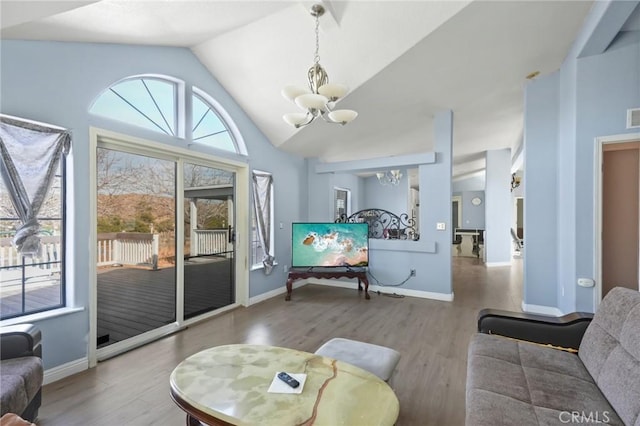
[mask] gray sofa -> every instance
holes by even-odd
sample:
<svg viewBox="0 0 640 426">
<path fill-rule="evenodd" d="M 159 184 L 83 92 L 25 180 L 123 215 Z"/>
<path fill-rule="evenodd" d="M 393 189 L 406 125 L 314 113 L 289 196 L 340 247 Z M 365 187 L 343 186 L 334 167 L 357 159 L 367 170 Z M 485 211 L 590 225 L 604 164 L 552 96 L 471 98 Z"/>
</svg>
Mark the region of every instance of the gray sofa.
<svg viewBox="0 0 640 426">
<path fill-rule="evenodd" d="M 555 425 L 589 423 L 634 426 L 640 426 L 640 292 L 616 287 L 609 292 L 586 327 L 575 327 L 567 333 L 575 336 L 576 329 L 585 329 L 576 354 L 543 345 L 549 343 L 560 346 L 563 327 L 557 320 L 551 320 L 546 327 L 538 315 L 528 322 L 522 314 L 510 319 L 507 315 L 490 317 L 487 321 L 494 321 L 492 326 L 483 325 L 483 313 L 479 321 L 479 333 L 473 336 L 469 346 L 466 393 L 466 425 Z M 528 338 L 526 322 L 539 329 L 536 335 L 544 335 L 545 326 L 553 338 L 553 342 L 537 339 L 539 344 L 516 340 L 518 332 Z M 488 334 L 497 332 L 490 328 L 499 329 L 512 338 Z"/>
<path fill-rule="evenodd" d="M 0 417 L 9 412 L 20 415 L 23 419 L 33 422 L 37 417 L 39 408 L 41 404 L 41 389 L 43 382 L 43 372 L 41 338 L 41 332 L 37 327 L 31 324 L 24 324 L 15 326 L 1 327 L 0 336 Z"/>
</svg>

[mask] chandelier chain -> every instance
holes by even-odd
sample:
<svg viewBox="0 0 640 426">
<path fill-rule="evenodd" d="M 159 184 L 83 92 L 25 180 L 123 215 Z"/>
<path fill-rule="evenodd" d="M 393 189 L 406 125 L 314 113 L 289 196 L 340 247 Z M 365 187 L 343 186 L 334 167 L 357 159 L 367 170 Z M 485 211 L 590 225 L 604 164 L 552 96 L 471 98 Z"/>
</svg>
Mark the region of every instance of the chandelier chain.
<svg viewBox="0 0 640 426">
<path fill-rule="evenodd" d="M 314 62 L 315 64 L 319 64 L 320 59 L 319 50 L 319 18 L 316 14 L 315 18 L 316 20 L 315 32 L 316 38 L 316 48 L 314 58 Z"/>
</svg>

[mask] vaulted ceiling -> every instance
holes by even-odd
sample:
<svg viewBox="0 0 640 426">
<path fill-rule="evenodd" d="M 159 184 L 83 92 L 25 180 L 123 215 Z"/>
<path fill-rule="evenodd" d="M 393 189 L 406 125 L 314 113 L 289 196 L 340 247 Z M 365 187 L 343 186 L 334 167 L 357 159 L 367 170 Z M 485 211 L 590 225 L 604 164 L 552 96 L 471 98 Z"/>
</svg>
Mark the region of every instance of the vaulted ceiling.
<svg viewBox="0 0 640 426">
<path fill-rule="evenodd" d="M 325 161 L 354 160 L 417 153 L 432 150 L 432 117 L 437 110 L 450 109 L 454 111 L 454 175 L 462 175 L 484 169 L 484 151 L 503 148 L 517 149 L 523 137 L 523 95 L 528 75 L 537 71 L 543 76 L 559 69 L 591 6 L 593 1 L 315 1 L 209 1 L 187 0 L 141 1 L 134 0 L 68 1 L 1 1 L 1 39 L 20 39 L 177 46 L 190 48 L 276 147 L 307 157 L 318 157 Z M 357 110 L 359 118 L 344 127 L 318 121 L 299 130 L 283 122 L 282 115 L 298 108 L 279 94 L 283 86 L 291 84 L 305 85 L 307 70 L 312 65 L 315 46 L 314 20 L 308 12 L 314 3 L 322 3 L 328 11 L 320 19 L 320 60 L 332 82 L 347 84 L 351 90 L 338 107 Z"/>
</svg>

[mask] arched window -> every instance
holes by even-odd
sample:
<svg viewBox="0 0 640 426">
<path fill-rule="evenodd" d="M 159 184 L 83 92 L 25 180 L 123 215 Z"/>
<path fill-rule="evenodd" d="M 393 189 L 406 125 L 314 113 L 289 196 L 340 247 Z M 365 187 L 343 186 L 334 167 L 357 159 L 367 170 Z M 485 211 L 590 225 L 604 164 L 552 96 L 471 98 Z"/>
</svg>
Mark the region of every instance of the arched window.
<svg viewBox="0 0 640 426">
<path fill-rule="evenodd" d="M 233 152 L 238 152 L 235 141 L 228 127 L 218 114 L 211 104 L 205 100 L 198 90 L 194 88 L 194 93 L 192 97 L 192 137 L 194 143 L 200 143 L 220 149 Z"/>
<path fill-rule="evenodd" d="M 177 115 L 176 110 L 177 84 L 171 81 L 152 77 L 137 77 L 132 79 L 128 79 L 115 84 L 101 94 L 91 108 L 92 113 L 167 134 L 171 136 L 176 136 Z"/>
<path fill-rule="evenodd" d="M 177 130 L 186 128 L 183 116 L 179 111 L 191 111 L 190 117 L 186 117 L 187 122 L 191 122 L 191 140 L 185 140 L 186 145 L 199 144 L 242 155 L 247 155 L 247 150 L 237 129 L 228 115 L 214 99 L 203 91 L 193 86 L 192 97 L 179 96 L 183 86 L 176 81 L 169 78 L 156 76 L 137 76 L 125 79 L 111 86 L 100 95 L 90 109 L 91 113 L 163 133 L 170 136 L 184 138 L 184 131 Z M 181 99 L 185 99 L 184 103 L 191 102 L 191 108 L 179 104 Z"/>
</svg>

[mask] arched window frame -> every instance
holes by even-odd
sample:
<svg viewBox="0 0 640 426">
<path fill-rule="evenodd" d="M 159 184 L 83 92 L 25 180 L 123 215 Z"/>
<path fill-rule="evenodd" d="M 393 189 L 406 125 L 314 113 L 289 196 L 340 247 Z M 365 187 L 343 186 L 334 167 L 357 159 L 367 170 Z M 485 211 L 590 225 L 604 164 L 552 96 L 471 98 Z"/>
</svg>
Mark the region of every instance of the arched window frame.
<svg viewBox="0 0 640 426">
<path fill-rule="evenodd" d="M 204 102 L 208 104 L 212 110 L 220 119 L 229 131 L 236 150 L 236 153 L 240 155 L 247 156 L 248 154 L 244 141 L 241 134 L 234 121 L 221 104 L 214 99 L 206 92 L 195 86 L 192 87 L 193 96 L 199 96 Z M 211 146 L 206 144 L 200 144 L 203 146 Z"/>
<path fill-rule="evenodd" d="M 190 90 L 186 90 L 186 82 L 170 76 L 158 74 L 139 74 L 123 78 L 111 84 L 99 94 L 89 108 L 91 114 L 151 131 L 156 131 L 148 127 L 140 126 L 131 122 L 100 114 L 91 111 L 96 102 L 106 93 L 114 87 L 124 82 L 142 79 L 152 79 L 162 81 L 174 85 L 174 117 L 175 135 L 168 135 L 183 140 L 187 146 L 195 145 L 237 155 L 248 156 L 248 152 L 240 131 L 232 118 L 219 102 L 206 92 L 195 86 L 191 86 Z M 217 116 L 228 131 L 234 146 L 235 152 L 207 144 L 193 141 L 192 128 L 193 100 L 196 96 L 208 106 Z M 158 130 L 157 134 L 164 134 Z"/>
</svg>

